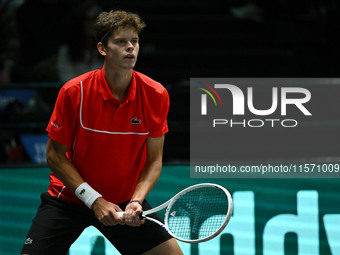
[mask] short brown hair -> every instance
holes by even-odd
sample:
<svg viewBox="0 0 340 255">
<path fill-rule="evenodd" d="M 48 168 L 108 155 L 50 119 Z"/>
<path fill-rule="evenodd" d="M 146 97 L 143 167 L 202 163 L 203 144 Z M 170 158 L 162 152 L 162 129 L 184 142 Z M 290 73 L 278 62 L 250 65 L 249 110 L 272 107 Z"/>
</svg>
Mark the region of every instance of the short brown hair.
<svg viewBox="0 0 340 255">
<path fill-rule="evenodd" d="M 119 10 L 112 10 L 109 12 L 103 12 L 98 16 L 96 21 L 94 31 L 95 29 L 95 38 L 98 42 L 102 42 L 105 46 L 108 38 L 111 36 L 112 32 L 116 31 L 118 28 L 131 27 L 136 29 L 137 33 L 140 33 L 146 25 L 141 19 L 138 14 L 133 13 Z"/>
</svg>

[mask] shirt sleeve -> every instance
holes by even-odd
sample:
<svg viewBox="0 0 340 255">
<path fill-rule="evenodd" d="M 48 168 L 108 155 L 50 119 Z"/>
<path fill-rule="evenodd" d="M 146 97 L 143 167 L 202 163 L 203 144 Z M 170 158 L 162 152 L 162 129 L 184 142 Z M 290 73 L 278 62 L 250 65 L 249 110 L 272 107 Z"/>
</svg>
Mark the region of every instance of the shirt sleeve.
<svg viewBox="0 0 340 255">
<path fill-rule="evenodd" d="M 76 111 L 69 94 L 70 91 L 63 87 L 59 92 L 54 109 L 46 130 L 50 138 L 58 142 L 68 146 L 71 146 L 73 143 L 76 127 L 76 115 L 77 117 Z"/>
<path fill-rule="evenodd" d="M 158 94 L 158 97 L 156 98 L 152 107 L 151 122 L 149 134 L 150 137 L 159 137 L 163 135 L 168 132 L 167 116 L 168 114 L 170 102 L 169 98 L 169 94 L 165 88 L 162 92 L 162 93 Z"/>
</svg>

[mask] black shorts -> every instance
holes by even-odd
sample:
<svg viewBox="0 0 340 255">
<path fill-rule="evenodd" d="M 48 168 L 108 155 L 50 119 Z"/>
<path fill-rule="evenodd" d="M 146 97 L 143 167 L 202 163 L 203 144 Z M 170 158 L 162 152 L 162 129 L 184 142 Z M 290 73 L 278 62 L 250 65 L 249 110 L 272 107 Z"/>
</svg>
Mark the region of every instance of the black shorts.
<svg viewBox="0 0 340 255">
<path fill-rule="evenodd" d="M 92 210 L 82 205 L 75 204 L 71 202 L 53 197 L 47 192 L 41 194 L 41 204 L 27 236 L 22 251 L 23 254 L 30 254 L 34 255 L 38 254 L 61 255 L 66 254 L 72 244 L 80 235 L 85 228 L 89 226 L 94 226 L 110 241 L 121 254 L 130 254 L 137 255 L 147 251 L 172 238 L 164 229 L 155 223 L 147 221 L 139 227 L 132 227 L 125 225 L 105 226 L 97 220 Z M 147 210 L 152 208 L 147 201 L 143 201 L 143 210 Z M 119 204 L 120 208 L 125 209 L 126 203 Z M 152 214 L 151 217 L 161 220 L 156 214 Z"/>
</svg>

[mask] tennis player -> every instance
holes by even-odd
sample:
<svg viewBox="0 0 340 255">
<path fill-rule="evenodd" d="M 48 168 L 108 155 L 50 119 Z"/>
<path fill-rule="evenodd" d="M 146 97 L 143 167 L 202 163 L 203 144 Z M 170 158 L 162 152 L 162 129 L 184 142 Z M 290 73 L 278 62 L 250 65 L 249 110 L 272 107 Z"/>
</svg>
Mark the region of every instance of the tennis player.
<svg viewBox="0 0 340 255">
<path fill-rule="evenodd" d="M 95 35 L 98 41 L 97 47 L 99 52 L 104 58 L 103 69 L 89 72 L 67 82 L 60 90 L 53 113 L 47 128 L 49 138 L 47 146 L 47 159 L 51 172 L 49 190 L 41 195 L 41 204 L 25 241 L 21 254 L 66 254 L 72 244 L 87 226 L 94 226 L 123 254 L 155 254 L 168 255 L 183 254 L 177 243 L 163 228 L 152 222 L 140 220 L 138 216 L 142 211 L 152 208 L 145 199 L 155 184 L 161 172 L 164 135 L 168 131 L 167 116 L 169 105 L 168 93 L 161 84 L 142 74 L 133 70 L 136 63 L 139 50 L 139 34 L 145 26 L 137 14 L 120 11 L 101 12 L 95 24 Z M 123 217 L 118 216 L 118 211 L 127 211 Z"/>
</svg>

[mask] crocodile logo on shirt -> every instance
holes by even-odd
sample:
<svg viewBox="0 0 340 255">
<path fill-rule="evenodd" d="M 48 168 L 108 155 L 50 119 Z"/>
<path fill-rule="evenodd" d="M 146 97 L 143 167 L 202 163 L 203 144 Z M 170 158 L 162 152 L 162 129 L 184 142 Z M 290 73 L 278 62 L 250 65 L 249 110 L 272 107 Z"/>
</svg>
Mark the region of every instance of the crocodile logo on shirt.
<svg viewBox="0 0 340 255">
<path fill-rule="evenodd" d="M 141 120 L 136 118 L 137 117 L 131 119 L 131 124 L 141 124 Z"/>
<path fill-rule="evenodd" d="M 86 194 L 85 193 L 85 189 L 82 189 L 79 194 L 82 195 Z"/>
<path fill-rule="evenodd" d="M 32 240 L 29 236 L 25 241 L 24 245 L 25 243 L 25 245 L 29 245 L 33 243 L 33 238 Z"/>
</svg>

